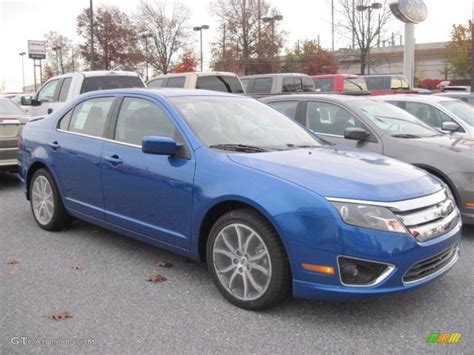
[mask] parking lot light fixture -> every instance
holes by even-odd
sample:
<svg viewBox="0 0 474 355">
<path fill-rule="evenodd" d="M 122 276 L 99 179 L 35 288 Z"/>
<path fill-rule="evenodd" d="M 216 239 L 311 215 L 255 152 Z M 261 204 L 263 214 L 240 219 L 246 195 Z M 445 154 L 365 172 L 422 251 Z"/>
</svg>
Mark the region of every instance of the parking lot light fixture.
<svg viewBox="0 0 474 355">
<path fill-rule="evenodd" d="M 283 16 L 278 14 L 279 15 L 275 15 L 272 17 L 263 17 L 262 20 L 265 23 L 270 23 L 271 25 L 272 51 L 272 73 L 275 72 L 275 64 L 274 66 L 275 58 L 276 47 L 275 44 L 275 21 L 279 21 L 283 20 Z"/>
<path fill-rule="evenodd" d="M 368 32 L 367 36 L 370 41 L 371 18 L 371 14 L 373 10 L 378 10 L 382 8 L 383 7 L 382 3 L 376 2 L 375 2 L 370 5 L 365 5 L 361 4 L 356 7 L 357 11 L 362 12 L 367 11 L 368 13 Z M 371 75 L 370 74 L 370 42 L 367 51 L 366 59 L 367 65 L 367 74 Z"/>
<path fill-rule="evenodd" d="M 20 52 L 19 55 L 21 56 L 22 60 L 22 82 L 23 84 L 22 91 L 24 94 L 25 87 L 25 83 L 24 66 L 24 55 L 26 55 L 26 52 Z"/>
<path fill-rule="evenodd" d="M 209 29 L 209 26 L 207 25 L 200 25 L 202 26 L 197 26 L 193 27 L 193 31 L 199 31 L 200 33 L 200 67 L 201 73 L 203 70 L 203 46 L 202 31 L 205 30 Z"/>
</svg>

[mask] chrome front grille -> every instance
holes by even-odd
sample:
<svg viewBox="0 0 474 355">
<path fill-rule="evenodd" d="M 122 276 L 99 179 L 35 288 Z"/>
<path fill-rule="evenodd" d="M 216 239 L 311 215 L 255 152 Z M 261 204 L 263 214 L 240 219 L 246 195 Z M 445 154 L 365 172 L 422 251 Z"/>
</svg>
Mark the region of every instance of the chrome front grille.
<svg viewBox="0 0 474 355">
<path fill-rule="evenodd" d="M 415 282 L 430 276 L 446 268 L 455 263 L 458 253 L 458 247 L 459 246 L 455 245 L 450 248 L 438 254 L 427 259 L 421 261 L 413 265 L 406 273 L 403 278 L 403 281 L 406 283 Z"/>
<path fill-rule="evenodd" d="M 404 203 L 405 210 L 397 208 L 391 208 L 412 235 L 420 242 L 426 241 L 436 237 L 452 229 L 459 223 L 460 219 L 459 212 L 452 197 L 448 195 L 447 190 L 444 190 L 432 195 L 430 199 L 423 198 L 425 203 L 422 204 L 415 202 L 420 199 L 414 200 L 412 205 Z"/>
</svg>

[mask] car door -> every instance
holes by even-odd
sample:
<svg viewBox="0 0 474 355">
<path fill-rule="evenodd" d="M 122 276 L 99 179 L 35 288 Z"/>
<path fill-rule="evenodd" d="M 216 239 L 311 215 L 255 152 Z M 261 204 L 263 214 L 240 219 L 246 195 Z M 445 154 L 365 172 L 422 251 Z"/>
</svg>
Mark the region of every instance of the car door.
<svg viewBox="0 0 474 355">
<path fill-rule="evenodd" d="M 48 142 L 52 160 L 66 207 L 78 213 L 94 218 L 104 220 L 104 209 L 101 180 L 101 155 L 106 133 L 107 122 L 111 113 L 114 100 L 113 96 L 93 98 L 81 102 L 68 112 L 60 119 L 57 129 L 49 135 Z"/>
<path fill-rule="evenodd" d="M 31 115 L 33 116 L 44 115 L 49 114 L 48 110 L 50 109 L 53 110 L 57 105 L 59 93 L 62 81 L 61 79 L 56 79 L 48 82 L 39 90 L 35 98 L 36 104 L 31 106 Z"/>
<path fill-rule="evenodd" d="M 143 136 L 168 136 L 185 145 L 183 137 L 164 108 L 159 104 L 142 98 L 130 96 L 123 98 L 116 120 L 115 128 L 111 139 L 104 144 L 102 155 L 104 162 L 102 174 L 106 220 L 110 223 L 152 239 L 183 248 L 189 248 L 190 238 L 193 185 L 195 162 L 193 158 L 188 156 L 172 156 L 145 154 L 141 149 Z"/>
<path fill-rule="evenodd" d="M 361 122 L 358 117 L 342 106 L 334 103 L 319 101 L 307 101 L 306 106 L 298 120 L 309 129 L 317 134 L 322 138 L 332 143 L 348 147 L 362 149 L 372 151 L 378 153 L 383 154 L 383 145 L 380 139 L 378 139 L 374 132 Z M 345 129 L 351 127 L 356 127 L 365 129 L 371 135 L 364 141 L 351 140 L 343 138 Z"/>
</svg>

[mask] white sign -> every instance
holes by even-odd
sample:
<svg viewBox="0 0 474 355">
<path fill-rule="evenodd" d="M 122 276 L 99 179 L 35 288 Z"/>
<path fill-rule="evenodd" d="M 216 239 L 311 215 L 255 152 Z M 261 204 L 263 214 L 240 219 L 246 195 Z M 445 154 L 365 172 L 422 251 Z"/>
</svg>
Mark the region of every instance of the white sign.
<svg viewBox="0 0 474 355">
<path fill-rule="evenodd" d="M 32 59 L 45 59 L 46 57 L 46 42 L 44 41 L 40 41 L 28 40 L 28 50 L 29 58 Z"/>
<path fill-rule="evenodd" d="M 428 14 L 428 10 L 423 0 L 391 0 L 389 5 L 394 15 L 400 20 L 406 23 L 418 23 L 423 22 L 426 18 Z"/>
</svg>

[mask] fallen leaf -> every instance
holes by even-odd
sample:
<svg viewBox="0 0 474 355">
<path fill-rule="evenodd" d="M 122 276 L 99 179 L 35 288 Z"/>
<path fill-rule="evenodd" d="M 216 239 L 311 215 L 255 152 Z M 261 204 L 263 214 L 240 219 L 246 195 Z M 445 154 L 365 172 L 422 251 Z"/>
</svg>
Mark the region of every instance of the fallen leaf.
<svg viewBox="0 0 474 355">
<path fill-rule="evenodd" d="M 82 267 L 78 265 L 75 265 L 70 268 L 74 271 L 80 271 L 84 269 Z"/>
<path fill-rule="evenodd" d="M 167 281 L 167 280 L 164 276 L 157 274 L 152 274 L 154 275 L 150 275 L 147 279 L 147 281 L 152 282 L 154 283 Z"/>
<path fill-rule="evenodd" d="M 7 272 L 8 277 L 9 276 L 14 276 L 16 275 L 16 271 L 17 270 L 13 269 Z"/>
<path fill-rule="evenodd" d="M 15 265 L 13 264 L 18 264 L 19 262 L 15 259 L 9 259 L 11 260 L 7 260 L 6 264 Z"/>
<path fill-rule="evenodd" d="M 159 261 L 154 263 L 155 266 L 165 268 L 169 268 L 173 266 L 171 262 L 165 261 Z"/>
<path fill-rule="evenodd" d="M 59 311 L 51 313 L 48 317 L 49 319 L 58 320 L 63 320 L 68 318 L 72 318 L 72 316 L 69 312 L 65 311 Z"/>
</svg>

